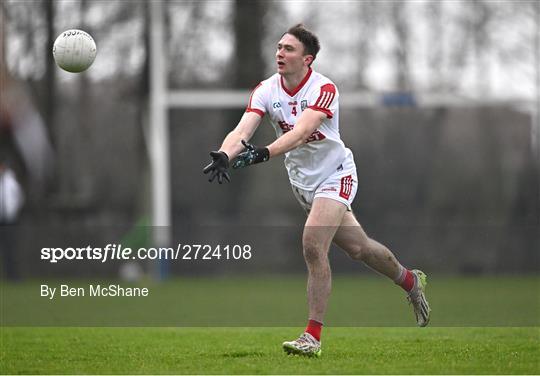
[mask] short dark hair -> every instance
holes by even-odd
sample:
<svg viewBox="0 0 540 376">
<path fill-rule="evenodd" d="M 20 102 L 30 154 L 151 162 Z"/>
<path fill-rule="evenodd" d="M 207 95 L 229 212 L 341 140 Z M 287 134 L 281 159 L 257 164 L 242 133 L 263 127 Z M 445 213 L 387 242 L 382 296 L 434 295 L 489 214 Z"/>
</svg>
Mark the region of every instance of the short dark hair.
<svg viewBox="0 0 540 376">
<path fill-rule="evenodd" d="M 320 45 L 318 37 L 314 33 L 309 30 L 301 23 L 296 25 L 289 28 L 285 34 L 289 34 L 295 37 L 303 44 L 304 48 L 304 52 L 306 55 L 308 54 L 313 56 L 313 60 L 315 60 L 316 56 L 320 49 Z"/>
</svg>

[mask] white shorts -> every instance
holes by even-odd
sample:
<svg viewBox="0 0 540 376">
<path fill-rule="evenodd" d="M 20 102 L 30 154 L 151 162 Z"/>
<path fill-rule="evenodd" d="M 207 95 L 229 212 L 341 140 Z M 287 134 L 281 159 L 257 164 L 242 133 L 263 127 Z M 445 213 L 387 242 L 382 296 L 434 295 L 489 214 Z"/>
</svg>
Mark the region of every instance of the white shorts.
<svg viewBox="0 0 540 376">
<path fill-rule="evenodd" d="M 348 211 L 351 211 L 351 205 L 357 192 L 358 184 L 356 168 L 352 154 L 350 154 L 337 168 L 335 172 L 326 179 L 314 190 L 310 191 L 302 189 L 296 186 L 292 185 L 293 192 L 300 205 L 309 213 L 314 199 L 317 197 L 329 198 L 342 203 L 346 206 Z"/>
</svg>

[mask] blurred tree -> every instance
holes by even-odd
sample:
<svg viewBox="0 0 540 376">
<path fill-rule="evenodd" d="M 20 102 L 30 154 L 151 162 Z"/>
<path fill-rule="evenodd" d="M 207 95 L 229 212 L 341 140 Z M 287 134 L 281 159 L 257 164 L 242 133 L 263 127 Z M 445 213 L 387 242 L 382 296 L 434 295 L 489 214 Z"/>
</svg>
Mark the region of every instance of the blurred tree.
<svg viewBox="0 0 540 376">
<path fill-rule="evenodd" d="M 235 48 L 233 63 L 233 87 L 238 88 L 245 88 L 254 87 L 263 77 L 265 64 L 262 54 L 262 41 L 264 37 L 264 25 L 261 21 L 265 13 L 267 2 L 262 0 L 247 1 L 243 0 L 236 0 L 234 4 L 234 13 L 233 17 L 234 41 Z"/>
<path fill-rule="evenodd" d="M 262 21 L 267 10 L 267 2 L 263 0 L 246 1 L 242 0 L 235 0 L 233 12 L 234 52 L 231 60 L 232 70 L 232 88 L 253 89 L 258 83 L 264 79 L 265 65 L 262 49 L 262 44 L 264 37 L 264 25 Z M 232 190 L 225 211 L 234 215 L 239 212 L 243 198 L 250 188 L 248 175 L 239 173 L 234 176 L 236 189 Z M 231 130 L 238 122 L 243 114 L 244 109 L 226 112 L 224 128 L 225 134 Z"/>
<path fill-rule="evenodd" d="M 64 172 L 70 171 L 70 173 L 60 173 L 60 190 L 61 194 L 69 197 L 70 205 L 83 206 L 90 206 L 96 199 L 96 189 L 99 166 L 96 166 L 96 158 L 88 158 L 77 150 L 91 149 L 95 147 L 96 137 L 93 131 L 94 119 L 93 87 L 88 74 L 77 74 L 76 78 L 77 102 L 75 106 L 78 117 L 77 131 L 71 135 L 69 145 L 62 150 L 58 162 Z M 77 17 L 80 21 L 77 28 L 86 31 L 91 35 L 95 35 L 93 28 L 87 23 L 87 16 L 89 5 L 89 0 L 80 0 L 76 12 L 78 13 Z M 59 131 L 57 137 L 62 137 Z M 55 73 L 58 68 L 54 67 Z M 72 166 L 77 166 L 75 170 Z"/>
<path fill-rule="evenodd" d="M 390 18 L 396 40 L 393 51 L 395 68 L 395 88 L 400 91 L 405 91 L 413 89 L 412 84 L 410 68 L 410 58 L 411 46 L 409 45 L 410 33 L 409 17 L 407 12 L 409 4 L 405 2 L 397 1 L 399 2 L 393 2 L 390 7 Z"/>
<path fill-rule="evenodd" d="M 41 96 L 43 105 L 41 109 L 44 117 L 45 123 L 49 131 L 50 139 L 55 146 L 57 142 L 54 131 L 55 127 L 56 97 L 57 97 L 56 74 L 56 68 L 52 53 L 53 44 L 56 37 L 54 31 L 55 13 L 53 0 L 47 0 L 43 1 L 44 13 L 46 16 L 46 27 L 47 43 L 43 44 L 45 60 L 45 75 L 40 92 L 44 93 L 46 95 Z"/>
<path fill-rule="evenodd" d="M 183 87 L 191 82 L 185 82 L 185 76 L 191 77 L 196 76 L 188 63 L 189 59 L 189 55 L 193 55 L 192 59 L 197 60 L 202 50 L 196 46 L 201 42 L 197 37 L 198 28 L 197 27 L 198 23 L 202 22 L 202 11 L 204 2 L 187 2 L 183 3 L 169 2 L 166 9 L 168 10 L 165 18 L 166 26 L 166 30 L 169 30 L 168 41 L 168 47 L 171 65 L 169 69 L 169 81 L 172 88 L 179 86 Z M 182 23 L 178 22 L 180 18 L 184 21 Z"/>
<path fill-rule="evenodd" d="M 6 20 L 6 53 L 5 62 L 10 72 L 15 78 L 24 80 L 26 84 L 30 86 L 33 99 L 45 121 L 50 138 L 55 143 L 53 135 L 53 123 L 55 108 L 55 96 L 56 92 L 54 62 L 51 52 L 54 35 L 52 25 L 54 21 L 54 4 L 52 0 L 46 0 L 38 2 L 19 2 L 11 0 L 1 2 Z"/>
<path fill-rule="evenodd" d="M 168 51 L 170 58 L 170 84 L 172 88 L 180 87 L 184 89 L 192 87 L 213 87 L 230 84 L 232 76 L 228 70 L 228 63 L 231 57 L 233 43 L 231 21 L 233 6 L 232 2 L 217 2 L 205 0 L 206 1 L 186 2 L 171 1 L 167 8 Z"/>
<path fill-rule="evenodd" d="M 429 34 L 427 37 L 429 38 L 427 49 L 427 55 L 428 62 L 427 66 L 430 72 L 428 80 L 429 82 L 428 89 L 434 91 L 439 91 L 443 89 L 444 84 L 443 75 L 444 53 L 444 42 L 443 12 L 443 4 L 438 1 L 429 1 L 426 6 L 426 11 L 424 15 L 427 18 Z"/>
<path fill-rule="evenodd" d="M 475 0 L 471 2 L 472 21 L 473 43 L 475 63 L 476 95 L 482 96 L 490 93 L 490 89 L 492 66 L 490 59 L 491 35 L 489 31 L 490 22 L 492 17 L 493 7 L 497 6 L 493 1 Z"/>
<path fill-rule="evenodd" d="M 362 1 L 357 4 L 359 11 L 359 39 L 357 47 L 358 60 L 358 86 L 363 89 L 368 88 L 368 79 L 366 71 L 371 58 L 371 53 L 374 43 L 375 36 L 377 32 L 377 4 L 372 1 Z"/>
</svg>

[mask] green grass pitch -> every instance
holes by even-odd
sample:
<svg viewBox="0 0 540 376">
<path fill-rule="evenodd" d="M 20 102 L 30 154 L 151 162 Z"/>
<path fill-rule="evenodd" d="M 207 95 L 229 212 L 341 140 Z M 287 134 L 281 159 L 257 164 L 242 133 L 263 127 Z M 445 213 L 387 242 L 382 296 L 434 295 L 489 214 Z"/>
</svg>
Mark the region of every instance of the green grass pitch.
<svg viewBox="0 0 540 376">
<path fill-rule="evenodd" d="M 336 276 L 323 336 L 323 355 L 318 360 L 286 355 L 281 348 L 281 342 L 295 338 L 301 333 L 306 316 L 304 276 L 254 278 L 243 277 L 179 279 L 152 286 L 153 296 L 150 300 L 77 298 L 47 302 L 36 298 L 35 282 L 2 285 L 2 326 L 0 334 L 0 374 L 32 373 L 52 374 L 540 374 L 540 277 L 456 278 L 434 276 L 429 281 L 428 294 L 433 310 L 432 322 L 428 328 L 415 328 L 412 312 L 404 300 L 404 293 L 381 277 L 358 277 Z M 35 317 L 49 317 L 42 324 L 50 327 L 22 325 Z"/>
<path fill-rule="evenodd" d="M 3 330 L 0 373 L 85 374 L 255 374 L 425 374 L 536 374 L 540 371 L 539 328 L 326 328 L 322 358 L 310 359 L 285 355 L 280 348 L 281 341 L 295 337 L 301 328 L 10 328 Z"/>
</svg>

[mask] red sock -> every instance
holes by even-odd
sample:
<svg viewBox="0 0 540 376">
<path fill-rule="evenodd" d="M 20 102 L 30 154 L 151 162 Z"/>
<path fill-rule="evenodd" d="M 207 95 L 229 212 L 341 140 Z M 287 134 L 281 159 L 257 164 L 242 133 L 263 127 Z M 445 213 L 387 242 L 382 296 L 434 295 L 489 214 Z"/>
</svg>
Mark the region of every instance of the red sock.
<svg viewBox="0 0 540 376">
<path fill-rule="evenodd" d="M 415 277 L 413 273 L 410 270 L 403 268 L 403 271 L 397 283 L 400 286 L 407 292 L 411 291 L 415 284 Z"/>
<path fill-rule="evenodd" d="M 305 332 L 310 334 L 318 341 L 320 341 L 321 332 L 323 324 L 315 320 L 310 319 L 306 328 Z"/>
</svg>

